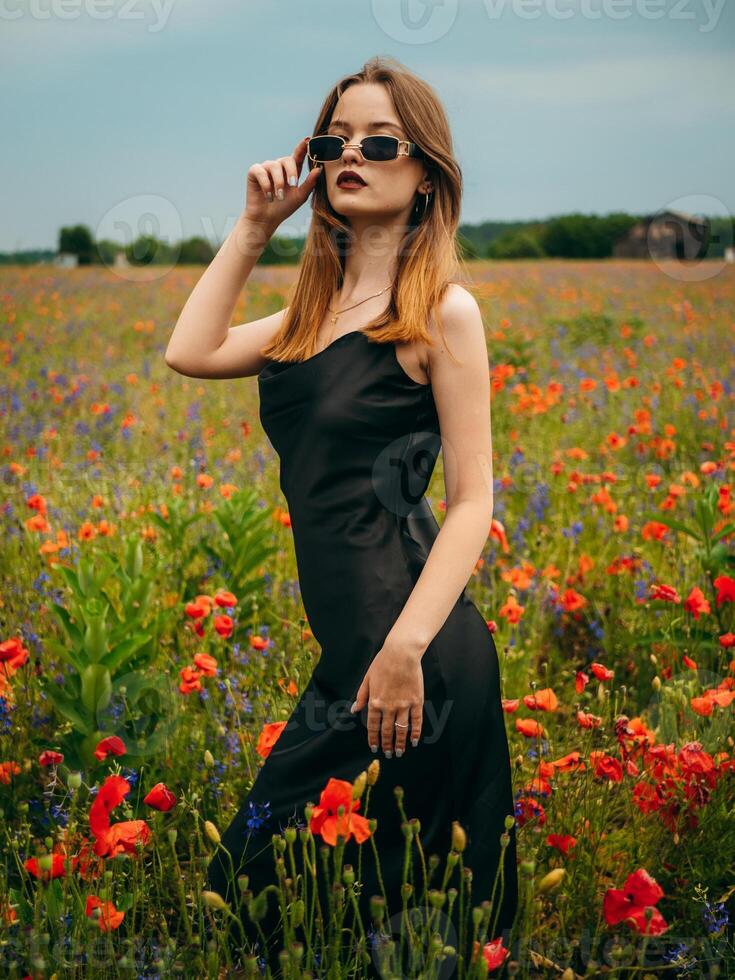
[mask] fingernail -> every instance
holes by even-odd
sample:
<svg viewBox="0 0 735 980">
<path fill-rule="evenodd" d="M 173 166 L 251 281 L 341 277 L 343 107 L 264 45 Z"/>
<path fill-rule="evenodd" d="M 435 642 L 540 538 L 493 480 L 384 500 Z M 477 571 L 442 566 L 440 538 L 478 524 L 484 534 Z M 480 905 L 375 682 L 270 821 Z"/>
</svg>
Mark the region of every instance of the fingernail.
<svg viewBox="0 0 735 980">
<path fill-rule="evenodd" d="M 395 753 L 396 757 L 401 757 L 403 753 L 403 750 L 398 749 Z"/>
<path fill-rule="evenodd" d="M 272 192 L 268 191 L 266 194 L 267 200 L 271 202 L 273 201 L 273 196 Z"/>
<path fill-rule="evenodd" d="M 355 700 L 351 706 L 350 711 L 353 712 L 355 711 L 356 705 L 357 702 Z"/>
<path fill-rule="evenodd" d="M 284 200 L 285 194 L 284 190 L 281 188 L 279 188 L 276 193 L 279 200 Z"/>
<path fill-rule="evenodd" d="M 294 176 L 290 176 L 288 182 L 290 186 L 297 186 L 297 178 Z"/>
<path fill-rule="evenodd" d="M 417 747 L 418 743 L 418 739 L 413 739 L 412 738 L 411 743 L 413 747 Z"/>
<path fill-rule="evenodd" d="M 371 745 L 371 749 L 373 753 L 377 752 L 378 746 L 376 745 Z"/>
<path fill-rule="evenodd" d="M 387 758 L 391 758 L 392 756 L 392 751 L 390 750 L 386 750 L 385 753 L 385 757 Z"/>
</svg>

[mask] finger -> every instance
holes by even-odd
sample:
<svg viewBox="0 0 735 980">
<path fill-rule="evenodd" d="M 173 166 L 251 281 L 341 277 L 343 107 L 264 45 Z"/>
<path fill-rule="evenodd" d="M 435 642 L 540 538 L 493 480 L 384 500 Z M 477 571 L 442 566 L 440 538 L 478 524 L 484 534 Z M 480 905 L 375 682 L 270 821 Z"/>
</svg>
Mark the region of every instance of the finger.
<svg viewBox="0 0 735 980">
<path fill-rule="evenodd" d="M 300 173 L 302 165 L 307 156 L 308 146 L 308 141 L 309 137 L 304 137 L 299 142 L 294 149 L 293 156 L 297 167 L 297 171 Z"/>
<path fill-rule="evenodd" d="M 266 197 L 270 194 L 272 194 L 270 177 L 267 170 L 262 164 L 256 163 L 251 166 L 248 173 L 255 179 Z"/>
<path fill-rule="evenodd" d="M 368 680 L 366 676 L 359 688 L 353 704 L 350 709 L 352 713 L 362 710 L 368 694 Z"/>
<path fill-rule="evenodd" d="M 405 750 L 408 733 L 410 726 L 410 714 L 406 712 L 400 712 L 395 719 L 396 726 L 404 726 L 402 727 L 395 727 L 395 753 L 396 757 L 400 757 Z"/>
<path fill-rule="evenodd" d="M 423 717 L 423 702 L 415 703 L 411 708 L 411 745 L 417 747 L 421 734 Z"/>
<path fill-rule="evenodd" d="M 310 171 L 304 179 L 300 187 L 308 193 L 312 191 L 318 180 L 323 168 L 321 164 L 316 164 Z"/>
<path fill-rule="evenodd" d="M 286 181 L 289 188 L 294 188 L 298 186 L 298 180 L 299 168 L 294 157 L 292 156 L 281 158 Z"/>
<path fill-rule="evenodd" d="M 381 713 L 380 709 L 375 706 L 374 702 L 368 701 L 368 720 L 367 724 L 368 730 L 368 742 L 373 752 L 377 752 L 380 740 L 380 733 Z"/>
<path fill-rule="evenodd" d="M 286 180 L 284 174 L 284 169 L 282 161 L 277 160 L 275 161 L 268 161 L 265 165 L 270 175 L 273 188 L 274 197 L 282 201 L 285 197 Z"/>
<path fill-rule="evenodd" d="M 382 748 L 387 757 L 391 757 L 394 748 L 395 726 L 396 714 L 395 710 L 387 708 L 383 710 L 382 716 L 381 731 Z"/>
</svg>

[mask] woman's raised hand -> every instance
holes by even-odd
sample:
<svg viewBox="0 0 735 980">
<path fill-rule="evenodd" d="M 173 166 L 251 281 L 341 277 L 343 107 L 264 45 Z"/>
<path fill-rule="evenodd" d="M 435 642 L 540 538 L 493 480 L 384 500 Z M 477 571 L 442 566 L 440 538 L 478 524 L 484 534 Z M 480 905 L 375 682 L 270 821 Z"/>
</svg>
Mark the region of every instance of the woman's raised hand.
<svg viewBox="0 0 735 980">
<path fill-rule="evenodd" d="M 315 186 L 323 167 L 316 165 L 299 186 L 298 180 L 307 151 L 307 140 L 305 136 L 297 145 L 292 155 L 253 164 L 247 173 L 245 218 L 251 221 L 265 224 L 274 230 L 304 203 Z"/>
</svg>

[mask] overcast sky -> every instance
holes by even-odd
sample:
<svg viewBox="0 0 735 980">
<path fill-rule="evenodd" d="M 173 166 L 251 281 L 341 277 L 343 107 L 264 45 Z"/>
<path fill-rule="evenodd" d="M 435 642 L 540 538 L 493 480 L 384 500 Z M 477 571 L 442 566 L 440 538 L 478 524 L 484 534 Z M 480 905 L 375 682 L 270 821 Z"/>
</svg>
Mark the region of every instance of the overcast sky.
<svg viewBox="0 0 735 980">
<path fill-rule="evenodd" d="M 3 194 L 0 251 L 56 246 L 60 226 L 85 222 L 97 237 L 128 241 L 146 230 L 173 240 L 194 234 L 221 241 L 244 206 L 244 176 L 252 162 L 287 154 L 309 132 L 329 86 L 376 54 L 393 55 L 435 87 L 447 110 L 465 183 L 462 221 L 542 218 L 565 212 L 655 211 L 674 204 L 709 213 L 735 212 L 735 2 L 722 0 L 155 0 L 0 0 L 0 79 L 5 96 L 0 112 L 5 147 L 0 159 Z M 288 231 L 304 234 L 308 205 L 287 222 Z"/>
</svg>

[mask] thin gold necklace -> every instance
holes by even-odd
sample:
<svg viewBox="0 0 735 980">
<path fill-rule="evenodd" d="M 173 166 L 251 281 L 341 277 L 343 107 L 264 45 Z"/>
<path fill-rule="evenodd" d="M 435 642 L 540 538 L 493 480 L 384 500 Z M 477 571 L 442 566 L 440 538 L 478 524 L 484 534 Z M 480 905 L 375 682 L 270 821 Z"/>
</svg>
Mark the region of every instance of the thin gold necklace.
<svg viewBox="0 0 735 980">
<path fill-rule="evenodd" d="M 336 323 L 338 316 L 347 311 L 363 303 L 369 299 L 380 295 L 392 286 L 392 283 L 375 293 L 358 302 L 339 311 L 335 311 L 330 307 L 328 307 L 329 312 L 335 315 L 330 319 L 333 327 Z"/>
</svg>

